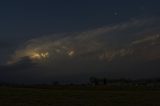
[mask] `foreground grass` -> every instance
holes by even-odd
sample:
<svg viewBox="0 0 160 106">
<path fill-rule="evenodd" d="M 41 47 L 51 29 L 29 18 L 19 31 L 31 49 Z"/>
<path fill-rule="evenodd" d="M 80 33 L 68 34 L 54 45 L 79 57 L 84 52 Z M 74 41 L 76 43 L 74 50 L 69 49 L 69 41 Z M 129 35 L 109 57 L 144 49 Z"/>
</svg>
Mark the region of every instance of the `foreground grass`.
<svg viewBox="0 0 160 106">
<path fill-rule="evenodd" d="M 85 90 L 85 89 L 78 88 L 80 89 L 71 88 L 73 89 L 48 89 L 28 88 L 13 88 L 1 87 L 0 90 L 0 106 L 160 106 L 160 91 L 158 90 L 120 90 L 92 89 L 90 90 L 89 88 Z"/>
</svg>

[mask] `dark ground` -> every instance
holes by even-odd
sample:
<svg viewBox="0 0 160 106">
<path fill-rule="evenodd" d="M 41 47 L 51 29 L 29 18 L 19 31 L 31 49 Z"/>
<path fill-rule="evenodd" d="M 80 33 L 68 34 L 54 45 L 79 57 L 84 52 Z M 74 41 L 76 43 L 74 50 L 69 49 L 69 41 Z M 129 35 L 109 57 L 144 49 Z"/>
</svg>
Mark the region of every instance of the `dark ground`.
<svg viewBox="0 0 160 106">
<path fill-rule="evenodd" d="M 26 88 L 6 87 L 0 87 L 0 106 L 160 106 L 160 90 L 148 89 L 142 89 L 144 88 L 139 89 L 135 88 L 131 89 L 111 89 L 103 87 L 99 88 L 91 87 L 70 87 L 44 88 Z"/>
</svg>

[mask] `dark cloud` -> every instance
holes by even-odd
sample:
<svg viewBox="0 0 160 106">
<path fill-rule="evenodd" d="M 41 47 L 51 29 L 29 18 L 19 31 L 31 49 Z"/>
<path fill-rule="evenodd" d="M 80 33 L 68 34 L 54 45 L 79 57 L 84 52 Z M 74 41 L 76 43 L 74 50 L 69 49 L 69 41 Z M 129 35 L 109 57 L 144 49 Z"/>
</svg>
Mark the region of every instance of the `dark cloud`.
<svg viewBox="0 0 160 106">
<path fill-rule="evenodd" d="M 142 52 L 144 51 L 148 51 L 148 52 L 151 56 L 158 51 L 160 37 L 160 33 L 159 31 L 160 27 L 156 25 L 160 22 L 156 19 L 149 19 L 147 20 L 133 20 L 129 22 L 119 24 L 95 29 L 95 30 L 86 31 L 78 33 L 66 34 L 57 38 L 58 34 L 36 38 L 29 41 L 23 46 L 22 45 L 21 49 L 16 50 L 15 54 L 12 57 L 11 62 L 15 62 L 20 59 L 19 58 L 23 57 L 28 56 L 31 58 L 36 57 L 42 58 L 47 57 L 46 60 L 52 62 L 52 63 L 63 60 L 81 59 L 85 58 L 92 59 L 104 59 L 110 61 L 114 59 L 115 58 L 124 57 L 130 55 L 130 56 L 135 55 L 142 57 L 146 54 Z M 158 48 L 151 53 L 149 49 L 152 49 L 154 47 Z"/>
<path fill-rule="evenodd" d="M 20 60 L 13 64 L 9 64 L 0 66 L 0 70 L 3 71 L 22 71 L 26 70 L 31 69 L 36 66 L 36 64 L 32 62 L 32 60 L 28 57 L 22 57 Z"/>
<path fill-rule="evenodd" d="M 8 73 L 9 75 L 14 76 L 15 80 L 17 79 L 16 76 L 23 77 L 19 79 L 34 81 L 47 81 L 55 79 L 67 78 L 71 79 L 77 78 L 86 78 L 92 76 L 115 77 L 127 77 L 133 78 L 154 77 L 158 77 L 160 68 L 158 64 L 160 63 L 160 49 L 159 51 L 160 43 L 160 27 L 156 25 L 160 22 L 156 19 L 151 19 L 147 20 L 133 20 L 128 22 L 122 23 L 115 25 L 107 26 L 88 31 L 82 31 L 84 32 L 58 34 L 50 35 L 29 40 L 20 46 L 20 48 L 16 49 L 14 53 L 8 61 L 7 65 L 0 68 L 4 71 L 13 70 L 12 73 Z M 14 72 L 15 70 L 19 70 L 15 73 Z M 27 78 L 32 77 L 29 79 Z"/>
</svg>

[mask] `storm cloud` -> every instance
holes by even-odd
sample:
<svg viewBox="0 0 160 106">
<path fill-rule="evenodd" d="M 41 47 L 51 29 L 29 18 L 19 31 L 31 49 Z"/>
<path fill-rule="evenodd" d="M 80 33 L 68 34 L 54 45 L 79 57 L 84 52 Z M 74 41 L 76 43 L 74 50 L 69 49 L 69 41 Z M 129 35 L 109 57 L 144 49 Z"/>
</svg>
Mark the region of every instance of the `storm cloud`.
<svg viewBox="0 0 160 106">
<path fill-rule="evenodd" d="M 57 37 L 58 34 L 32 39 L 23 44 L 20 49 L 16 50 L 14 55 L 13 55 L 11 59 L 11 64 L 13 61 L 13 63 L 17 61 L 21 58 L 27 56 L 33 59 L 34 61 L 34 58 L 38 60 L 45 60 L 55 62 L 63 60 L 80 59 L 86 58 L 91 59 L 105 59 L 109 61 L 113 59 L 117 56 L 118 57 L 129 55 L 131 55 L 135 53 L 138 55 L 139 50 L 135 50 L 139 48 L 142 49 L 150 50 L 148 52 L 150 53 L 151 46 L 154 46 L 154 48 L 158 48 L 159 46 L 160 34 L 159 29 L 160 29 L 157 25 L 157 21 L 156 23 L 152 20 L 133 20 L 133 21 L 111 26 L 99 28 L 94 30 L 81 32 L 77 33 L 62 34 Z M 155 49 L 154 53 L 160 52 L 159 51 L 159 50 Z M 143 53 L 141 56 L 143 57 Z M 136 31 L 134 30 L 137 29 Z"/>
<path fill-rule="evenodd" d="M 17 49 L 14 54 L 10 56 L 12 58 L 8 59 L 7 65 L 19 66 L 24 67 L 26 66 L 30 68 L 24 70 L 31 70 L 27 72 L 32 76 L 36 75 L 47 78 L 54 78 L 58 76 L 60 77 L 69 76 L 77 76 L 84 75 L 89 76 L 97 74 L 101 76 L 109 76 L 128 77 L 132 77 L 136 76 L 140 78 L 141 77 L 155 77 L 159 72 L 156 70 L 159 69 L 159 65 L 155 65 L 160 61 L 160 27 L 158 26 L 159 20 L 157 19 L 145 19 L 141 20 L 132 20 L 128 22 L 122 23 L 115 25 L 106 26 L 92 30 L 87 31 L 70 33 L 56 34 L 46 36 L 29 40 Z M 154 66 L 155 71 L 152 70 L 152 75 L 149 73 Z M 39 67 L 33 68 L 34 65 Z M 22 65 L 18 65 L 24 63 L 26 63 Z M 147 67 L 153 67 L 151 68 L 145 68 Z M 21 68 L 19 69 L 23 70 L 25 69 Z M 147 64 L 148 66 L 144 65 Z"/>
</svg>

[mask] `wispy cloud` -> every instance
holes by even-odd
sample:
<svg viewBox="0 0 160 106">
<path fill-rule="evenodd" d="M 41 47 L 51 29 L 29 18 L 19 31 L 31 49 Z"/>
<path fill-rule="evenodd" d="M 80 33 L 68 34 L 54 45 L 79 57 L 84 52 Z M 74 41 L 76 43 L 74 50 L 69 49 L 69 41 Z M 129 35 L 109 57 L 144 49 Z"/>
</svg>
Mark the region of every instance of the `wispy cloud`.
<svg viewBox="0 0 160 106">
<path fill-rule="evenodd" d="M 160 40 L 160 35 L 158 33 L 157 35 L 147 36 L 141 39 L 136 40 L 132 42 L 133 46 L 135 44 L 140 44 L 149 42 L 153 43 L 158 41 L 156 40 Z"/>
</svg>

